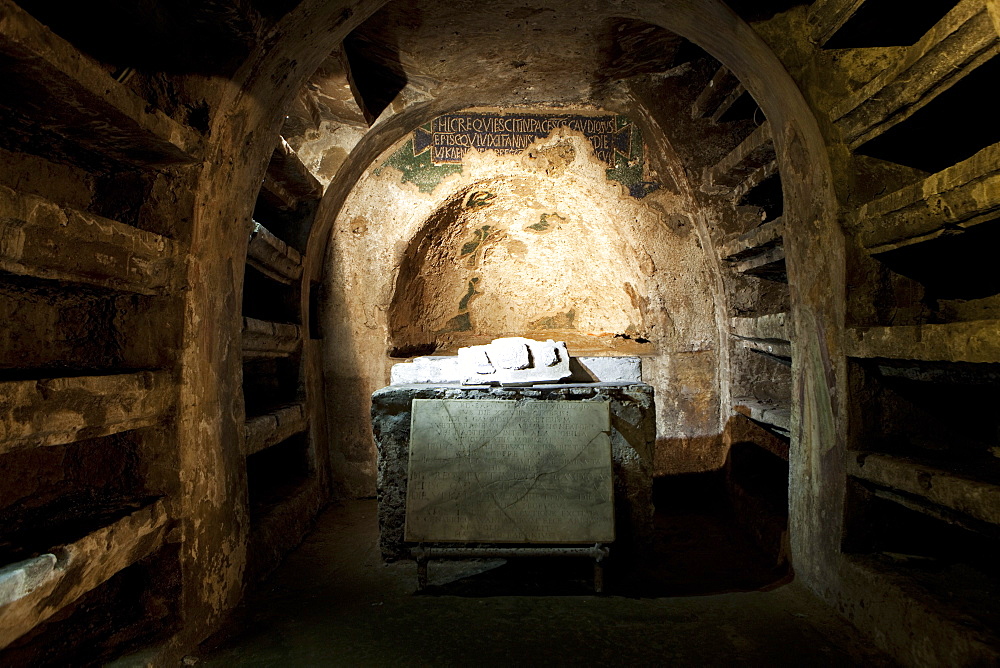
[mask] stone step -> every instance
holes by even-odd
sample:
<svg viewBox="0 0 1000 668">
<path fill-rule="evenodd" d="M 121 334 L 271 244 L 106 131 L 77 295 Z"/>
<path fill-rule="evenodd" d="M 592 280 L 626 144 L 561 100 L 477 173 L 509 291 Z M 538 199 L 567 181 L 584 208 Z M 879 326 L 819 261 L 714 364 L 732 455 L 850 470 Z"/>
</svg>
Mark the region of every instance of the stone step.
<svg viewBox="0 0 1000 668">
<path fill-rule="evenodd" d="M 700 93 L 692 104 L 691 111 L 692 118 L 697 119 L 708 117 L 714 117 L 720 107 L 731 95 L 735 90 L 743 88 L 736 76 L 723 66 L 719 68 Z"/>
<path fill-rule="evenodd" d="M 888 68 L 854 94 L 835 105 L 830 114 L 850 148 L 855 149 L 908 118 L 977 67 L 1000 53 L 1000 34 L 988 6 L 989 0 L 962 0 L 915 44 L 907 50 L 904 58 L 894 67 Z"/>
<path fill-rule="evenodd" d="M 979 320 L 952 323 L 886 327 L 865 327 L 849 328 L 845 334 L 845 350 L 848 357 L 865 358 L 906 359 L 926 361 L 1000 363 L 1000 320 Z"/>
<path fill-rule="evenodd" d="M 267 168 L 266 174 L 294 197 L 301 200 L 319 200 L 323 194 L 323 187 L 301 160 L 296 152 L 282 137 L 273 153 Z"/>
<path fill-rule="evenodd" d="M 296 210 L 301 201 L 293 194 L 280 182 L 276 180 L 266 172 L 259 195 L 265 202 L 275 209 L 286 212 Z"/>
<path fill-rule="evenodd" d="M 976 520 L 993 524 L 1000 524 L 1000 485 L 952 473 L 945 470 L 904 458 L 877 453 L 855 454 L 847 459 L 848 474 L 879 486 L 893 489 L 968 516 Z"/>
<path fill-rule="evenodd" d="M 253 230 L 250 236 L 247 253 L 247 263 L 270 278 L 285 284 L 291 284 L 301 278 L 302 270 L 302 258 L 300 253 L 273 234 L 262 225 L 255 221 Z"/>
<path fill-rule="evenodd" d="M 789 313 L 777 313 L 755 317 L 735 317 L 730 320 L 730 332 L 738 341 L 743 348 L 766 354 L 768 356 L 791 359 L 792 355 L 790 332 L 792 328 L 792 321 Z"/>
<path fill-rule="evenodd" d="M 793 326 L 790 313 L 784 312 L 754 317 L 735 317 L 730 319 L 730 330 L 732 335 L 749 343 L 766 344 L 780 347 L 783 345 L 787 347 L 791 340 L 791 333 Z M 774 354 L 781 354 L 769 349 L 765 351 Z"/>
<path fill-rule="evenodd" d="M 201 144 L 201 136 L 191 128 L 178 123 L 115 80 L 99 65 L 32 17 L 11 0 L 0 0 L 0 70 L 4 83 L 0 96 L 0 105 L 7 106 L 32 125 L 53 133 L 85 153 L 94 156 L 103 155 L 126 164 L 155 165 L 193 162 Z M 49 149 L 41 149 L 37 152 L 47 158 Z"/>
<path fill-rule="evenodd" d="M 907 565 L 907 555 L 877 552 L 866 554 L 844 554 L 838 566 L 845 580 L 855 583 L 865 591 L 864 604 L 865 612 L 854 617 L 864 619 L 865 626 L 872 626 L 890 610 L 906 610 L 899 632 L 909 639 L 918 638 L 933 628 L 934 638 L 931 650 L 916 650 L 927 656 L 929 665 L 988 665 L 996 663 L 996 648 L 1000 642 L 996 632 L 995 614 L 991 611 L 992 605 L 983 606 L 983 600 L 989 596 L 981 587 L 955 586 L 954 570 L 938 559 L 922 566 Z M 888 500 L 926 513 L 927 508 L 914 508 L 914 504 L 893 494 Z"/>
<path fill-rule="evenodd" d="M 21 448 L 59 445 L 155 425 L 165 420 L 174 408 L 174 384 L 168 371 L 144 372 L 0 382 L 0 454 Z"/>
<path fill-rule="evenodd" d="M 864 4 L 865 0 L 817 0 L 810 6 L 807 18 L 811 40 L 817 47 L 821 47 L 837 33 L 858 10 Z"/>
<path fill-rule="evenodd" d="M 769 123 L 765 121 L 728 154 L 713 166 L 706 168 L 703 180 L 703 188 L 732 190 L 744 182 L 754 173 L 775 161 L 775 151 Z"/>
<path fill-rule="evenodd" d="M 4 647 L 70 605 L 86 593 L 98 587 L 117 573 L 146 557 L 163 545 L 169 521 L 166 501 L 159 500 L 99 529 L 68 545 L 53 547 L 53 555 L 43 555 L 43 559 L 53 556 L 56 560 L 51 569 L 43 568 L 35 574 L 28 591 L 23 591 L 6 605 L 0 605 L 0 648 Z"/>
<path fill-rule="evenodd" d="M 731 270 L 735 273 L 783 282 L 787 282 L 785 263 L 785 251 L 783 245 L 779 244 L 761 250 L 761 252 L 730 264 Z"/>
<path fill-rule="evenodd" d="M 782 361 L 787 365 L 792 356 L 792 350 L 790 342 L 751 339 L 739 340 L 739 344 L 742 348 L 758 352 L 776 358 L 785 358 Z"/>
<path fill-rule="evenodd" d="M 244 316 L 243 321 L 242 352 L 245 359 L 276 357 L 283 357 L 291 355 L 298 349 L 301 342 L 301 329 L 298 325 L 265 321 Z"/>
<path fill-rule="evenodd" d="M 746 196 L 765 181 L 778 173 L 778 165 L 776 159 L 771 159 L 762 165 L 751 171 L 733 188 L 732 195 L 733 202 L 737 204 L 741 204 Z"/>
<path fill-rule="evenodd" d="M 247 418 L 245 425 L 245 437 L 244 454 L 249 456 L 273 446 L 284 441 L 292 436 L 306 431 L 308 427 L 308 420 L 304 403 L 298 403 L 279 408 L 266 414 Z"/>
<path fill-rule="evenodd" d="M 790 406 L 773 402 L 766 402 L 753 397 L 739 397 L 733 399 L 733 407 L 735 412 L 763 424 L 768 425 L 784 435 L 788 435 L 790 431 L 791 411 Z"/>
<path fill-rule="evenodd" d="M 727 423 L 725 437 L 731 444 L 746 443 L 751 443 L 755 446 L 785 461 L 789 460 L 790 443 L 787 432 L 776 432 L 773 428 L 766 427 L 737 411 Z"/>
<path fill-rule="evenodd" d="M 743 260 L 758 254 L 766 250 L 782 244 L 782 238 L 784 231 L 784 220 L 780 217 L 762 224 L 739 236 L 724 243 L 719 246 L 719 255 L 722 260 L 733 262 Z"/>
<path fill-rule="evenodd" d="M 896 191 L 860 207 L 852 214 L 851 225 L 863 246 L 875 254 L 934 239 L 946 233 L 954 233 L 981 223 L 1000 219 L 1000 142 L 983 149 L 970 158 L 930 176 L 922 181 Z"/>
<path fill-rule="evenodd" d="M 17 275 L 95 285 L 110 289 L 148 295 L 160 295 L 168 291 L 173 268 L 179 255 L 179 245 L 170 239 L 111 220 L 60 205 L 40 197 L 20 193 L 0 185 L 0 269 Z"/>
</svg>

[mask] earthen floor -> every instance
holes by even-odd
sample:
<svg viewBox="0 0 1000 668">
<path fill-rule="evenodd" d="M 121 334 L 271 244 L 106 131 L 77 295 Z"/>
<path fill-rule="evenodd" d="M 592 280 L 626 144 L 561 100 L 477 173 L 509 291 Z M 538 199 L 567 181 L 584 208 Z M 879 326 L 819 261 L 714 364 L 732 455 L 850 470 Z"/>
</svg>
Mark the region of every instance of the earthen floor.
<svg viewBox="0 0 1000 668">
<path fill-rule="evenodd" d="M 589 565 L 579 561 L 532 560 L 520 563 L 495 561 L 431 563 L 429 590 L 416 594 L 416 567 L 411 561 L 383 565 L 377 549 L 376 503 L 367 499 L 330 507 L 321 515 L 315 529 L 277 571 L 244 600 L 224 629 L 186 661 L 201 666 L 548 666 L 579 665 L 682 666 L 893 666 L 861 635 L 795 581 L 767 565 L 718 514 L 684 511 L 659 518 L 661 544 L 656 551 L 660 568 L 609 563 L 607 593 L 598 597 L 589 592 Z"/>
</svg>

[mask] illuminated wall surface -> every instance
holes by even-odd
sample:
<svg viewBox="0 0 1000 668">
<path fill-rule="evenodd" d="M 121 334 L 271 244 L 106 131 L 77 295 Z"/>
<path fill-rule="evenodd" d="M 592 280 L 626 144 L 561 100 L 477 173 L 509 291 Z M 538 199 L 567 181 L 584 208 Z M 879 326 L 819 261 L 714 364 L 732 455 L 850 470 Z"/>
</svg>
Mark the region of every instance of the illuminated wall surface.
<svg viewBox="0 0 1000 668">
<path fill-rule="evenodd" d="M 343 378 L 336 411 L 346 395 L 358 394 L 357 405 L 385 383 L 388 365 L 401 358 L 422 354 L 453 354 L 458 347 L 513 335 L 567 341 L 572 354 L 643 355 L 645 379 L 655 386 L 662 444 L 656 463 L 659 471 L 700 470 L 720 464 L 723 453 L 716 440 L 699 438 L 718 431 L 716 326 L 707 270 L 699 243 L 677 187 L 650 166 L 639 127 L 625 116 L 605 113 L 525 113 L 509 110 L 449 113 L 421 126 L 376 160 L 348 198 L 338 218 L 328 257 L 330 304 L 328 327 L 341 331 L 346 327 L 338 308 L 352 313 L 350 331 L 329 347 L 335 360 L 330 372 Z M 361 433 L 348 438 L 360 449 L 369 448 Z M 362 477 L 371 475 L 370 456 L 364 458 Z"/>
</svg>

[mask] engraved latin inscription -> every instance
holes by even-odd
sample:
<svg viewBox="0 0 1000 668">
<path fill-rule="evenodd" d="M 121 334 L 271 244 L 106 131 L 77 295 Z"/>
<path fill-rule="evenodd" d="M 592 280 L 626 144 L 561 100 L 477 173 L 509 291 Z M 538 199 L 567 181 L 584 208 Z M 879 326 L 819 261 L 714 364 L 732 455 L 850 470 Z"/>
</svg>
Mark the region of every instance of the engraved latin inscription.
<svg viewBox="0 0 1000 668">
<path fill-rule="evenodd" d="M 413 400 L 409 469 L 406 503 L 406 540 L 511 543 L 552 543 L 611 542 L 614 538 L 609 409 L 607 402 L 476 400 Z"/>
</svg>

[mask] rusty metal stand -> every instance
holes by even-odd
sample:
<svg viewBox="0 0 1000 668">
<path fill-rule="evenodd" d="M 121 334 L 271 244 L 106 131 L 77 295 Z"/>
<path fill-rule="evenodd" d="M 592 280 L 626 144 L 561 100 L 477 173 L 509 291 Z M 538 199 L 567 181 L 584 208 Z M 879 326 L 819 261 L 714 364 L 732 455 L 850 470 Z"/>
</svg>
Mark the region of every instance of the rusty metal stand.
<svg viewBox="0 0 1000 668">
<path fill-rule="evenodd" d="M 501 547 L 478 547 L 472 548 L 450 547 L 439 547 L 420 545 L 411 549 L 411 554 L 417 565 L 417 577 L 418 591 L 422 591 L 427 587 L 428 575 L 428 561 L 433 558 L 448 559 L 479 558 L 534 557 L 553 557 L 576 556 L 594 558 L 594 592 L 598 594 L 603 593 L 604 579 L 603 560 L 609 556 L 609 549 L 606 545 L 596 544 L 590 547 L 578 547 L 558 546 L 505 548 Z"/>
</svg>

